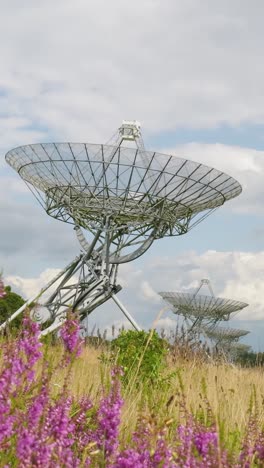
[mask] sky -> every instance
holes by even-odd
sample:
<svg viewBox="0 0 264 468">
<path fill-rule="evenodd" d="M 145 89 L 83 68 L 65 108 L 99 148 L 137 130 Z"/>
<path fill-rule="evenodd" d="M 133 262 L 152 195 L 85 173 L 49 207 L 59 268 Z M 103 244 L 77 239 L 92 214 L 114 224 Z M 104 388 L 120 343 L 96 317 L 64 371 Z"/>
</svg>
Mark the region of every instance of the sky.
<svg viewBox="0 0 264 468">
<path fill-rule="evenodd" d="M 234 317 L 230 325 L 252 331 L 243 341 L 264 352 L 264 63 L 262 57 L 264 35 L 263 26 L 264 4 L 262 0 L 221 0 L 136 0 L 132 2 L 93 0 L 22 1 L 11 0 L 1 4 L 0 35 L 0 266 L 6 282 L 26 298 L 32 295 L 77 254 L 79 249 L 72 227 L 47 216 L 18 175 L 5 163 L 5 154 L 9 149 L 28 143 L 59 141 L 103 143 L 109 140 L 124 119 L 140 120 L 146 148 L 197 161 L 219 169 L 236 178 L 244 189 L 240 196 L 228 202 L 186 235 L 157 241 L 143 257 L 120 268 L 119 280 L 123 287 L 119 297 L 142 327 L 146 328 L 153 326 L 175 327 L 176 318 L 169 310 L 159 314 L 164 305 L 156 292 L 161 291 L 195 290 L 202 278 L 209 278 L 216 295 L 246 302 L 250 305 Z M 90 314 L 88 325 L 111 328 L 113 323 L 117 328 L 127 323 L 115 305 L 110 302 Z"/>
</svg>

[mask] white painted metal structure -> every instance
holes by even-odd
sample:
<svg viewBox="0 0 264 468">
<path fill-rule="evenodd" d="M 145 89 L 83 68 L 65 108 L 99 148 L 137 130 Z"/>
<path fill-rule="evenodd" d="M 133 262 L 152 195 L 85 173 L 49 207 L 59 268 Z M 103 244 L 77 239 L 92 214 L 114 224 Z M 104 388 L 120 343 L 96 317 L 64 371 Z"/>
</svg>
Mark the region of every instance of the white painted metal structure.
<svg viewBox="0 0 264 468">
<path fill-rule="evenodd" d="M 216 323 L 222 320 L 229 320 L 231 315 L 235 312 L 239 311 L 248 306 L 246 303 L 239 301 L 216 297 L 213 292 L 209 279 L 202 279 L 198 287 L 194 293 L 172 292 L 160 292 L 161 297 L 172 307 L 172 311 L 176 314 L 181 315 L 192 323 L 190 330 L 195 327 L 198 329 L 205 327 L 209 328 L 214 327 Z M 210 295 L 206 295 L 198 294 L 203 286 L 207 286 L 210 292 Z"/>
<path fill-rule="evenodd" d="M 65 311 L 70 308 L 79 313 L 82 319 L 111 297 L 136 329 L 140 328 L 115 295 L 121 288 L 117 281 L 118 268 L 120 264 L 132 261 L 144 254 L 156 239 L 184 234 L 226 201 L 240 194 L 242 189 L 239 183 L 231 177 L 215 169 L 184 159 L 145 150 L 141 134 L 140 125 L 137 121 L 124 121 L 116 134 L 107 145 L 83 143 L 49 143 L 26 145 L 9 151 L 6 156 L 6 160 L 20 175 L 49 216 L 73 225 L 81 248 L 81 254 L 34 297 L 26 303 L 36 301 L 56 283 L 56 287 L 42 306 L 48 311 L 48 316 L 36 311 L 36 319 L 45 320 L 48 325 L 42 333 L 47 334 L 59 327 L 65 318 Z M 124 142 L 133 143 L 135 148 L 122 146 Z M 25 305 L 8 320 L 23 312 Z M 7 322 L 0 327 L 6 327 Z"/>
<path fill-rule="evenodd" d="M 194 331 L 197 335 L 202 334 L 204 338 L 212 340 L 213 346 L 226 352 L 227 348 L 239 340 L 240 337 L 247 335 L 250 331 L 218 326 L 217 324 L 222 321 L 228 321 L 231 316 L 249 305 L 243 302 L 223 298 L 215 297 L 210 281 L 207 279 L 202 279 L 198 287 L 194 293 L 170 292 L 160 292 L 161 297 L 172 307 L 173 313 L 182 316 L 187 323 L 189 333 Z M 210 292 L 210 296 L 199 294 L 203 286 L 207 286 Z"/>
</svg>

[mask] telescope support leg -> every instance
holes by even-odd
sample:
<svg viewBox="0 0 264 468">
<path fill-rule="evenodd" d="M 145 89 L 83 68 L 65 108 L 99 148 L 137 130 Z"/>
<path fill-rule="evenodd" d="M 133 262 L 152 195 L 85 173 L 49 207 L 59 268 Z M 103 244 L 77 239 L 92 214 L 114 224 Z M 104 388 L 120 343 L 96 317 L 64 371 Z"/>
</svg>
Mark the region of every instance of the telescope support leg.
<svg viewBox="0 0 264 468">
<path fill-rule="evenodd" d="M 114 302 L 115 302 L 122 312 L 126 317 L 132 325 L 137 331 L 141 331 L 142 330 L 137 323 L 129 313 L 127 310 L 118 298 L 114 294 L 111 296 Z"/>
</svg>

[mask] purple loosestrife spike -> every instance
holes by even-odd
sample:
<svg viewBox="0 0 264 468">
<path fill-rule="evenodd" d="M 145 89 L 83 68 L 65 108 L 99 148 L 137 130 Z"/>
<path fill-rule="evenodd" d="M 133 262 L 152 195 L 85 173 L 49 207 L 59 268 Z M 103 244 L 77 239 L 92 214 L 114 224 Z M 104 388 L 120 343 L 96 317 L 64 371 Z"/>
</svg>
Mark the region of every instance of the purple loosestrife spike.
<svg viewBox="0 0 264 468">
<path fill-rule="evenodd" d="M 263 464 L 264 458 L 264 431 L 262 430 L 258 435 L 255 445 L 255 448 L 256 458 L 258 461 L 262 461 Z"/>
<path fill-rule="evenodd" d="M 75 429 L 75 426 L 71 419 L 69 415 L 71 407 L 72 401 L 71 397 L 66 399 L 57 401 L 55 405 L 51 407 L 49 413 L 48 417 L 52 435 L 56 441 L 57 441 L 61 444 L 66 447 L 71 445 L 73 441 L 69 437 Z"/>
<path fill-rule="evenodd" d="M 48 387 L 47 384 L 44 384 L 41 389 L 39 394 L 37 394 L 35 398 L 32 399 L 32 402 L 28 409 L 27 419 L 28 421 L 28 428 L 33 431 L 37 429 L 39 423 L 42 416 L 43 416 L 44 412 L 48 405 L 49 401 Z"/>
<path fill-rule="evenodd" d="M 83 397 L 75 403 L 75 410 L 71 419 L 75 426 L 74 437 L 79 451 L 83 450 L 92 443 L 92 446 L 97 445 L 97 437 L 96 432 L 91 429 L 88 425 L 87 421 L 91 418 L 91 410 L 93 409 L 93 405 L 91 401 L 88 397 Z"/>
<path fill-rule="evenodd" d="M 122 371 L 118 368 L 112 369 L 112 385 L 109 394 L 101 400 L 98 412 L 98 445 L 104 452 L 106 457 L 110 457 L 118 450 L 119 442 L 118 438 L 121 412 L 121 407 L 124 405 L 121 396 L 119 376 Z"/>
<path fill-rule="evenodd" d="M 201 432 L 199 433 L 194 435 L 194 443 L 199 453 L 203 456 L 207 455 L 210 449 L 215 448 L 213 449 L 217 449 L 218 443 L 218 436 L 216 432 Z"/>
<path fill-rule="evenodd" d="M 19 435 L 17 445 L 17 452 L 16 452 L 18 460 L 26 466 L 30 463 L 32 458 L 32 454 L 35 453 L 38 447 L 37 441 L 36 439 L 36 435 L 31 434 L 26 428 L 22 428 L 22 429 Z"/>
<path fill-rule="evenodd" d="M 251 412 L 248 423 L 247 428 L 247 432 L 244 440 L 243 445 L 240 456 L 240 462 L 242 467 L 249 468 L 251 465 L 251 461 L 252 463 L 256 450 L 256 446 L 258 435 L 258 423 L 257 419 L 251 410 Z"/>
<path fill-rule="evenodd" d="M 192 456 L 192 445 L 194 434 L 194 429 L 193 424 L 192 417 L 190 417 L 189 420 L 185 426 L 181 424 L 178 428 L 178 436 L 180 444 L 178 451 L 179 459 L 180 460 L 185 460 L 186 466 L 186 467 L 191 465 L 190 464 Z"/>
<path fill-rule="evenodd" d="M 134 451 L 130 453 L 129 451 L 125 450 L 119 454 L 121 458 L 125 460 L 125 462 L 127 457 L 128 459 L 127 463 L 130 463 L 130 456 L 135 458 L 135 454 L 138 454 L 138 466 L 144 466 L 154 468 L 164 467 L 165 468 L 172 468 L 177 467 L 173 461 L 173 454 L 166 440 L 167 427 L 161 429 L 156 427 L 155 421 L 148 420 L 148 418 L 142 417 L 138 420 L 136 432 L 133 435 Z"/>
<path fill-rule="evenodd" d="M 17 457 L 22 466 L 52 467 L 79 467 L 79 461 L 72 449 L 74 441 L 74 436 L 75 426 L 70 416 L 70 410 L 72 402 L 71 398 L 61 398 L 53 403 L 50 399 L 47 408 L 46 399 L 47 394 L 44 390 L 42 402 L 40 396 L 36 399 L 28 412 L 25 426 L 18 428 L 17 443 Z M 29 418 L 33 416 L 33 421 Z"/>
<path fill-rule="evenodd" d="M 60 331 L 60 335 L 63 341 L 66 351 L 76 357 L 81 354 L 83 341 L 80 337 L 80 326 L 79 322 L 72 313 L 69 313 L 67 319 L 62 326 Z"/>
<path fill-rule="evenodd" d="M 149 462 L 149 458 L 144 460 L 141 455 L 137 450 L 131 449 L 127 449 L 121 453 L 117 455 L 117 456 L 114 463 L 109 467 L 114 468 L 149 468 L 150 466 Z"/>
<path fill-rule="evenodd" d="M 153 454 L 152 459 L 153 466 L 159 468 L 157 467 L 162 466 L 164 468 L 172 468 L 177 466 L 172 462 L 172 452 L 168 447 L 166 442 L 164 439 L 162 434 L 160 434 L 160 438 L 157 440 L 155 453 Z"/>
<path fill-rule="evenodd" d="M 35 372 L 33 368 L 35 364 L 42 355 L 39 349 L 41 345 L 39 341 L 39 327 L 26 316 L 23 321 L 23 328 L 17 340 L 4 348 L 3 359 L 3 368 L 0 373 L 0 443 L 5 444 L 5 440 L 14 433 L 14 426 L 16 421 L 16 417 L 13 413 L 12 404 L 12 400 L 28 389 L 35 376 Z"/>
<path fill-rule="evenodd" d="M 256 455 L 257 460 L 262 461 L 263 463 L 264 459 L 264 447 L 263 443 L 261 444 L 256 444 L 256 453 L 257 457 Z"/>
</svg>

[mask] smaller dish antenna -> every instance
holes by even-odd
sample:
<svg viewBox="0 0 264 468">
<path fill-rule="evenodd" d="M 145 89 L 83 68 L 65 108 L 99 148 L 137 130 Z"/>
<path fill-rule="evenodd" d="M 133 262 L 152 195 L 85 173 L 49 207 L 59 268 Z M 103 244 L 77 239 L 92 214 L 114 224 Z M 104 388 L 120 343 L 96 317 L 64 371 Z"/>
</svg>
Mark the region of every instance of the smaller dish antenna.
<svg viewBox="0 0 264 468">
<path fill-rule="evenodd" d="M 191 324 L 189 330 L 193 330 L 195 328 L 200 331 L 202 327 L 213 327 L 220 321 L 224 320 L 225 321 L 229 320 L 232 314 L 239 311 L 248 306 L 248 304 L 243 302 L 230 299 L 215 297 L 210 281 L 207 279 L 202 279 L 198 287 L 194 293 L 176 292 L 160 292 L 159 295 L 171 306 L 173 313 L 183 316 L 185 320 Z M 204 287 L 209 288 L 210 295 L 204 295 L 200 294 L 200 290 Z"/>
<path fill-rule="evenodd" d="M 216 345 L 218 345 L 221 343 L 228 343 L 237 342 L 241 337 L 245 336 L 251 332 L 242 329 L 238 329 L 226 327 L 217 326 L 213 328 L 208 328 L 204 327 L 203 330 L 209 338 L 213 339 L 214 340 Z"/>
<path fill-rule="evenodd" d="M 213 343 L 213 349 L 220 350 L 226 354 L 229 349 L 236 344 L 241 337 L 247 335 L 249 331 L 221 326 L 217 325 L 222 321 L 228 321 L 232 315 L 248 306 L 248 304 L 240 301 L 236 301 L 229 299 L 215 297 L 210 281 L 207 279 L 202 279 L 198 287 L 194 293 L 170 292 L 160 292 L 161 297 L 169 304 L 175 314 L 183 317 L 188 326 L 188 333 L 193 332 L 199 335 L 202 334 L 205 339 L 210 339 Z M 198 292 L 205 286 L 209 289 L 210 295 L 203 295 Z"/>
<path fill-rule="evenodd" d="M 232 343 L 229 348 L 231 355 L 240 356 L 238 355 L 245 352 L 249 352 L 252 349 L 251 346 L 243 343 Z"/>
</svg>

